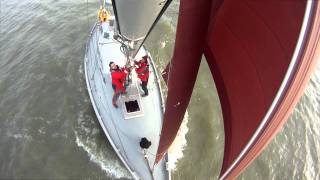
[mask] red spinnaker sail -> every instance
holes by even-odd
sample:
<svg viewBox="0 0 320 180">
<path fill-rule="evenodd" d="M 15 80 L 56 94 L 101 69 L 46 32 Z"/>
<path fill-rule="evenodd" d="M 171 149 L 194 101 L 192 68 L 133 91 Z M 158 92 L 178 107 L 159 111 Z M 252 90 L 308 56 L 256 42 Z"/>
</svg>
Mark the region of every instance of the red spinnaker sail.
<svg viewBox="0 0 320 180">
<path fill-rule="evenodd" d="M 166 104 L 166 108 L 164 116 L 164 123 L 162 128 L 161 137 L 156 160 L 156 163 L 162 158 L 173 141 L 181 124 L 192 93 L 202 55 L 209 20 L 211 5 L 211 1 L 205 0 L 199 0 L 197 1 L 181 1 L 180 4 L 179 17 L 176 36 L 176 44 L 172 60 L 170 64 L 170 68 L 167 86 L 168 88 L 168 94 Z"/>
<path fill-rule="evenodd" d="M 177 31 L 175 48 L 168 77 L 168 93 L 162 131 L 157 156 L 157 162 L 162 158 L 173 141 L 183 119 L 192 91 L 201 59 L 203 53 L 207 60 L 216 84 L 223 112 L 225 133 L 225 147 L 221 175 L 222 179 L 234 178 L 254 160 L 280 129 L 300 97 L 309 78 L 315 64 L 320 55 L 319 39 L 320 35 L 320 6 L 318 1 L 294 0 L 286 1 L 216 0 L 218 1 L 206 0 L 197 1 L 187 0 L 181 0 Z"/>
</svg>

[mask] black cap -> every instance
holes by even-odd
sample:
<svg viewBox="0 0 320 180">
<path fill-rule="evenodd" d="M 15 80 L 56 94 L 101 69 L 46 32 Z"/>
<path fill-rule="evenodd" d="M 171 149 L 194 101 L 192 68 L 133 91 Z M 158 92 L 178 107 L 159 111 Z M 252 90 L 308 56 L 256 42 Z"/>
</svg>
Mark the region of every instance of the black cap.
<svg viewBox="0 0 320 180">
<path fill-rule="evenodd" d="M 109 67 L 111 67 L 111 64 L 115 63 L 112 61 L 109 63 Z"/>
<path fill-rule="evenodd" d="M 141 138 L 140 143 L 140 147 L 144 149 L 148 149 L 151 145 L 151 141 L 149 141 L 146 137 L 142 137 L 144 138 Z"/>
</svg>

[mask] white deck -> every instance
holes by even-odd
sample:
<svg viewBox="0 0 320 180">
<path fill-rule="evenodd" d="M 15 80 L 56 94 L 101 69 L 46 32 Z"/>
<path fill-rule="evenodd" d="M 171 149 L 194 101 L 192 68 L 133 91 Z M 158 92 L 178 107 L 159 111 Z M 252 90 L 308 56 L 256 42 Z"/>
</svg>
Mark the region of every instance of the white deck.
<svg viewBox="0 0 320 180">
<path fill-rule="evenodd" d="M 139 85 L 140 83 L 133 69 L 132 73 L 132 83 L 128 90 L 128 97 L 121 96 L 118 101 L 119 108 L 113 108 L 112 101 L 113 90 L 111 84 L 111 77 L 109 69 L 109 62 L 113 61 L 121 67 L 125 64 L 126 59 L 120 51 L 120 43 L 116 42 L 113 38 L 112 28 L 105 22 L 103 26 L 104 31 L 109 33 L 109 38 L 104 38 L 102 33 L 100 33 L 99 28 L 95 26 L 88 41 L 85 60 L 85 68 L 86 78 L 89 94 L 94 108 L 100 123 L 105 133 L 118 155 L 135 179 L 140 179 L 147 180 L 152 179 L 148 166 L 145 160 L 139 144 L 141 137 L 146 137 L 153 143 L 147 151 L 148 159 L 151 166 L 154 164 L 155 156 L 158 146 L 162 124 L 163 111 L 161 94 L 156 73 L 152 62 L 150 62 L 150 74 L 148 86 L 149 96 L 145 97 L 140 96 L 143 92 Z M 140 103 L 141 112 L 134 114 L 130 114 L 125 117 L 124 102 L 126 98 L 136 98 Z M 166 160 L 162 160 L 155 168 L 153 174 L 154 179 L 158 180 L 166 179 L 170 179 L 170 172 L 166 170 L 165 163 Z M 142 47 L 137 56 L 139 59 L 147 53 Z"/>
</svg>

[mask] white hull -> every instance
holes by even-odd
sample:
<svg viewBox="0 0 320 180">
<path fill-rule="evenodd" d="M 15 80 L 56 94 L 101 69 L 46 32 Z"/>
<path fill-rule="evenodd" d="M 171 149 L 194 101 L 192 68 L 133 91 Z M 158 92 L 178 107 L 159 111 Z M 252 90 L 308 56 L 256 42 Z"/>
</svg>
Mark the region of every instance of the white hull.
<svg viewBox="0 0 320 180">
<path fill-rule="evenodd" d="M 112 101 L 113 90 L 111 84 L 111 76 L 109 70 L 109 62 L 112 61 L 121 66 L 125 65 L 126 59 L 120 50 L 120 44 L 113 39 L 113 28 L 104 22 L 103 27 L 104 33 L 101 33 L 98 26 L 94 27 L 87 43 L 85 59 L 85 71 L 86 81 L 90 98 L 100 124 L 114 150 L 135 179 L 141 179 L 146 180 L 153 179 L 170 179 L 170 172 L 166 167 L 167 156 L 159 164 L 155 166 L 152 175 L 147 164 L 153 165 L 155 160 L 155 156 L 158 146 L 162 124 L 163 114 L 163 101 L 158 77 L 151 57 L 150 62 L 150 74 L 148 86 L 149 92 L 149 96 L 143 98 L 139 95 L 143 92 L 139 86 L 140 83 L 133 69 L 132 78 L 132 84 L 127 88 L 128 96 L 121 96 L 118 100 L 119 108 L 113 108 Z M 148 163 L 144 158 L 143 152 L 138 143 L 142 137 L 146 137 L 153 143 L 147 151 Z M 140 110 L 133 113 L 127 113 L 124 102 L 131 100 L 137 100 Z M 147 53 L 142 47 L 137 56 L 138 59 Z M 104 37 L 105 33 L 109 33 L 109 37 Z"/>
</svg>

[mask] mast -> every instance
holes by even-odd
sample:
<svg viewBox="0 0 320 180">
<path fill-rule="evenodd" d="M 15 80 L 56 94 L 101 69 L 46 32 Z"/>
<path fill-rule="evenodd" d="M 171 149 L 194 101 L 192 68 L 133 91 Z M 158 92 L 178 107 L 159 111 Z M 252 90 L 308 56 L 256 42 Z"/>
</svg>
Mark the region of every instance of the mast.
<svg viewBox="0 0 320 180">
<path fill-rule="evenodd" d="M 129 59 L 133 59 L 151 31 L 171 2 L 173 0 L 122 0 L 120 1 L 112 0 L 112 4 L 117 23 L 117 32 L 119 36 L 115 36 L 126 44 L 127 51 Z"/>
</svg>

